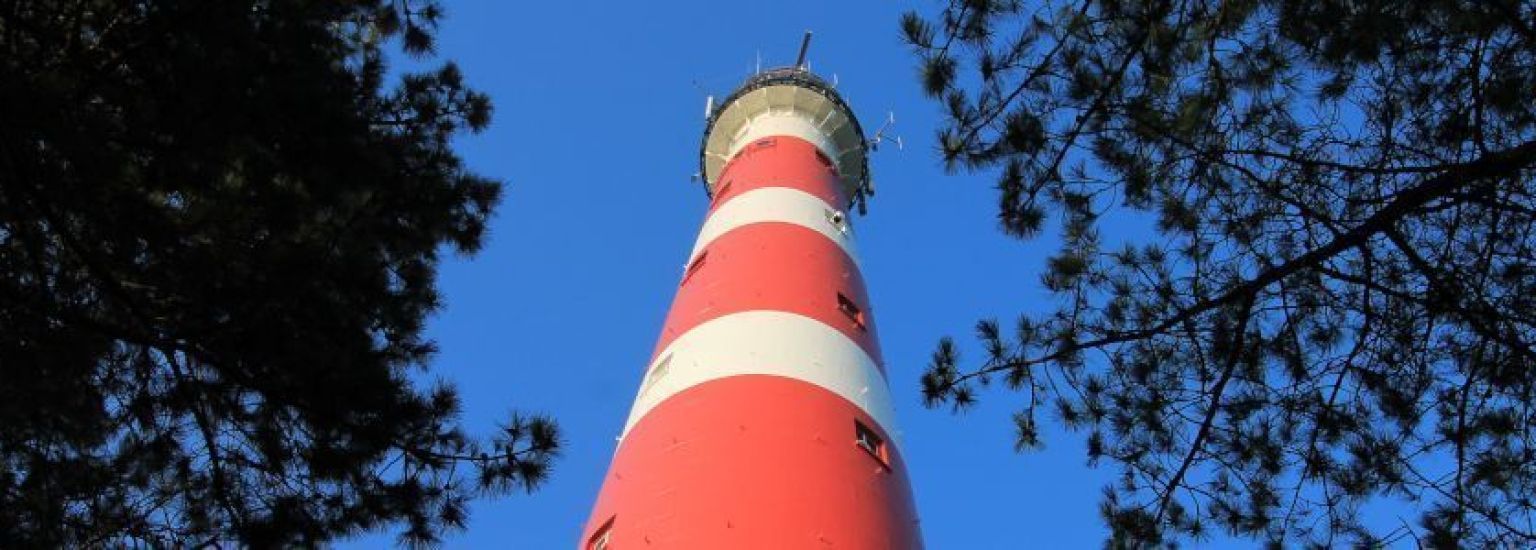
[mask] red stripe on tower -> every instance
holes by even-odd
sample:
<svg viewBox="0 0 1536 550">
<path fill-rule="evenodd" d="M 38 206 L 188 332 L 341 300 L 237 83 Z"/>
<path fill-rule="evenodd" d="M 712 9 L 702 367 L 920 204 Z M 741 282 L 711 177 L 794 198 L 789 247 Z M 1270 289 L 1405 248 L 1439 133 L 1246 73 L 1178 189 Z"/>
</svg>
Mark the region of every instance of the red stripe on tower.
<svg viewBox="0 0 1536 550">
<path fill-rule="evenodd" d="M 824 548 L 866 549 L 921 548 L 921 539 L 904 462 L 893 438 L 894 418 L 870 306 L 854 245 L 847 209 L 862 202 L 867 187 L 866 142 L 852 111 L 829 85 L 799 66 L 754 75 L 711 115 L 701 153 L 703 176 L 713 199 L 580 544 L 582 550 L 762 548 Z"/>
</svg>

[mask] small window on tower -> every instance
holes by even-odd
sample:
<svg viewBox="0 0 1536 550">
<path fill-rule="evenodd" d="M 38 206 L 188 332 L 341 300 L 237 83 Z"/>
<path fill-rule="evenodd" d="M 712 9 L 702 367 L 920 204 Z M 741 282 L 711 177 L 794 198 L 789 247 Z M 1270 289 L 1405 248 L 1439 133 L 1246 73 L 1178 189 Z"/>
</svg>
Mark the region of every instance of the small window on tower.
<svg viewBox="0 0 1536 550">
<path fill-rule="evenodd" d="M 684 285 L 701 269 L 705 262 L 708 254 L 707 250 L 702 252 L 688 265 L 679 286 Z"/>
<path fill-rule="evenodd" d="M 754 142 L 754 146 L 759 149 L 772 147 L 776 145 L 776 138 L 763 138 Z"/>
<path fill-rule="evenodd" d="M 712 197 L 716 203 L 728 192 L 732 183 L 732 180 L 726 180 L 715 189 Z"/>
<path fill-rule="evenodd" d="M 670 353 L 665 356 L 652 367 L 646 377 L 641 393 L 647 393 L 650 389 L 658 381 L 667 374 L 672 356 Z"/>
<path fill-rule="evenodd" d="M 859 330 L 867 330 L 864 314 L 856 304 L 842 293 L 837 293 L 838 309 L 849 318 Z"/>
<path fill-rule="evenodd" d="M 819 148 L 815 150 L 816 157 L 822 165 L 830 170 L 834 169 L 834 165 L 830 157 L 823 152 Z"/>
<path fill-rule="evenodd" d="M 889 457 L 884 440 L 870 428 L 855 418 L 855 443 L 879 461 L 882 466 L 889 467 Z"/>
<path fill-rule="evenodd" d="M 615 517 L 610 517 L 589 539 L 585 550 L 610 550 L 611 533 Z"/>
</svg>

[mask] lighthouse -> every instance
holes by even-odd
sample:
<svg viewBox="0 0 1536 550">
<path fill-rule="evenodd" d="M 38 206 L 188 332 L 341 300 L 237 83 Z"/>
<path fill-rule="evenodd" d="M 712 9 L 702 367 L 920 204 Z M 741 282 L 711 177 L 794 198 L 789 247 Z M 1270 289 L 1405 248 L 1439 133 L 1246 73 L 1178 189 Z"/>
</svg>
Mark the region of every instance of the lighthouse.
<svg viewBox="0 0 1536 550">
<path fill-rule="evenodd" d="M 862 210 L 870 190 L 866 138 L 852 111 L 831 84 L 805 69 L 802 63 L 753 75 L 709 112 L 700 151 L 701 175 L 711 203 L 675 290 L 675 296 L 579 545 L 580 550 L 695 549 L 906 549 L 922 545 L 869 298 L 855 245 L 850 209 Z"/>
</svg>

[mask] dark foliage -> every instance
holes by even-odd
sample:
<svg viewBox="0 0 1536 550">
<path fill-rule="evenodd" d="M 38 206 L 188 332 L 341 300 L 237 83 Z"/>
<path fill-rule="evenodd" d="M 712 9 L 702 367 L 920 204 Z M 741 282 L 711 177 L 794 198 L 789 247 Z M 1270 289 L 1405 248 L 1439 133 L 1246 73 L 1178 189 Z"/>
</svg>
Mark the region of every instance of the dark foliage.
<svg viewBox="0 0 1536 550">
<path fill-rule="evenodd" d="M 433 278 L 440 248 L 471 254 L 478 247 L 501 184 L 468 172 L 450 146 L 451 135 L 488 124 L 488 98 L 467 88 L 452 63 L 386 87 L 383 47 L 398 43 L 415 56 L 429 53 L 440 8 L 429 2 L 22 1 L 0 2 L 0 547 L 253 546 L 308 545 L 360 530 L 398 525 L 406 542 L 427 542 L 464 523 L 466 502 L 477 495 L 533 488 L 544 479 L 559 442 L 553 423 L 543 418 L 513 416 L 501 432 L 483 441 L 470 438 L 457 426 L 458 402 L 451 386 L 420 388 L 410 380 L 428 365 L 434 346 L 421 335 L 425 317 L 439 306 Z"/>
<path fill-rule="evenodd" d="M 1140 546 L 1200 538 L 1212 530 L 1287 545 L 1373 545 L 1412 539 L 1426 546 L 1536 547 L 1536 249 L 1536 179 L 1536 5 L 1508 0 L 1202 0 L 1045 2 L 956 0 L 929 19 L 914 13 L 902 18 L 902 32 L 921 60 L 920 86 L 944 107 L 948 122 L 938 133 L 940 153 L 950 168 L 998 173 L 1002 230 L 1021 237 L 1037 235 L 1048 218 L 1059 222 L 1062 243 L 1041 283 L 1059 297 L 1052 313 L 1021 318 L 1012 330 L 987 320 L 978 325 L 984 358 L 963 363 L 951 341 L 942 342 L 922 385 L 929 403 L 964 407 L 991 381 L 1022 393 L 1018 446 L 1035 447 L 1042 414 L 1086 434 L 1088 461 L 1113 463 L 1123 475 L 1105 493 L 1102 510 L 1114 546 Z M 1397 502 L 1397 521 L 1367 526 L 1359 511 L 1372 502 Z M 1135 236 L 1100 232 L 1106 219 L 1149 229 Z"/>
</svg>

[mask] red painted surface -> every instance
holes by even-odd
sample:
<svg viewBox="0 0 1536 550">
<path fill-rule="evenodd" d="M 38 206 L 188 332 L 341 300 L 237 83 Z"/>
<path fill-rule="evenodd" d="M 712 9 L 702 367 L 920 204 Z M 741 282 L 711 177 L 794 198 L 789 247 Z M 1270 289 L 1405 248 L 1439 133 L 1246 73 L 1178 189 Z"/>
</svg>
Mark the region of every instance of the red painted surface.
<svg viewBox="0 0 1536 550">
<path fill-rule="evenodd" d="M 690 269 L 674 300 L 652 359 L 685 332 L 708 320 L 733 313 L 758 310 L 772 310 L 805 315 L 837 329 L 861 346 L 883 370 L 883 365 L 864 283 L 857 266 L 837 244 L 815 230 L 789 223 L 765 222 L 745 225 L 727 232 L 717 238 L 704 250 L 703 261 Z M 837 307 L 839 292 L 851 300 L 863 311 L 864 329 Z"/>
<path fill-rule="evenodd" d="M 870 550 L 922 548 L 905 466 L 893 438 L 855 403 L 810 382 L 784 376 L 740 375 L 710 380 L 669 396 L 639 418 L 620 444 L 578 547 L 589 550 L 600 537 L 608 550 L 665 549 L 782 549 L 831 548 Z M 756 222 L 731 229 L 711 242 L 680 286 L 656 348 L 657 354 L 682 335 L 710 319 L 737 312 L 768 310 L 799 314 L 834 328 L 861 347 L 883 369 L 868 296 L 857 266 L 838 243 L 813 229 L 786 222 Z M 720 172 L 710 212 L 743 193 L 759 188 L 784 187 L 805 191 L 839 211 L 848 205 L 836 173 L 809 141 L 779 135 L 747 146 Z M 872 452 L 857 444 L 859 424 L 885 444 Z M 885 384 L 874 375 L 868 384 Z"/>
<path fill-rule="evenodd" d="M 685 390 L 652 410 L 631 431 L 620 446 L 582 539 L 583 546 L 610 519 L 610 549 L 809 549 L 826 548 L 870 550 L 921 548 L 920 538 L 904 463 L 890 436 L 854 404 L 815 385 L 783 377 L 752 375 L 719 379 Z M 883 437 L 889 466 L 855 443 L 855 419 Z"/>
<path fill-rule="evenodd" d="M 834 209 L 845 210 L 848 203 L 844 198 L 836 171 L 818 159 L 815 145 L 802 139 L 786 136 L 771 138 L 772 144 L 752 144 L 742 149 L 721 171 L 710 210 L 712 212 L 730 199 L 753 189 L 769 187 L 784 187 L 802 190 L 821 199 Z"/>
</svg>

